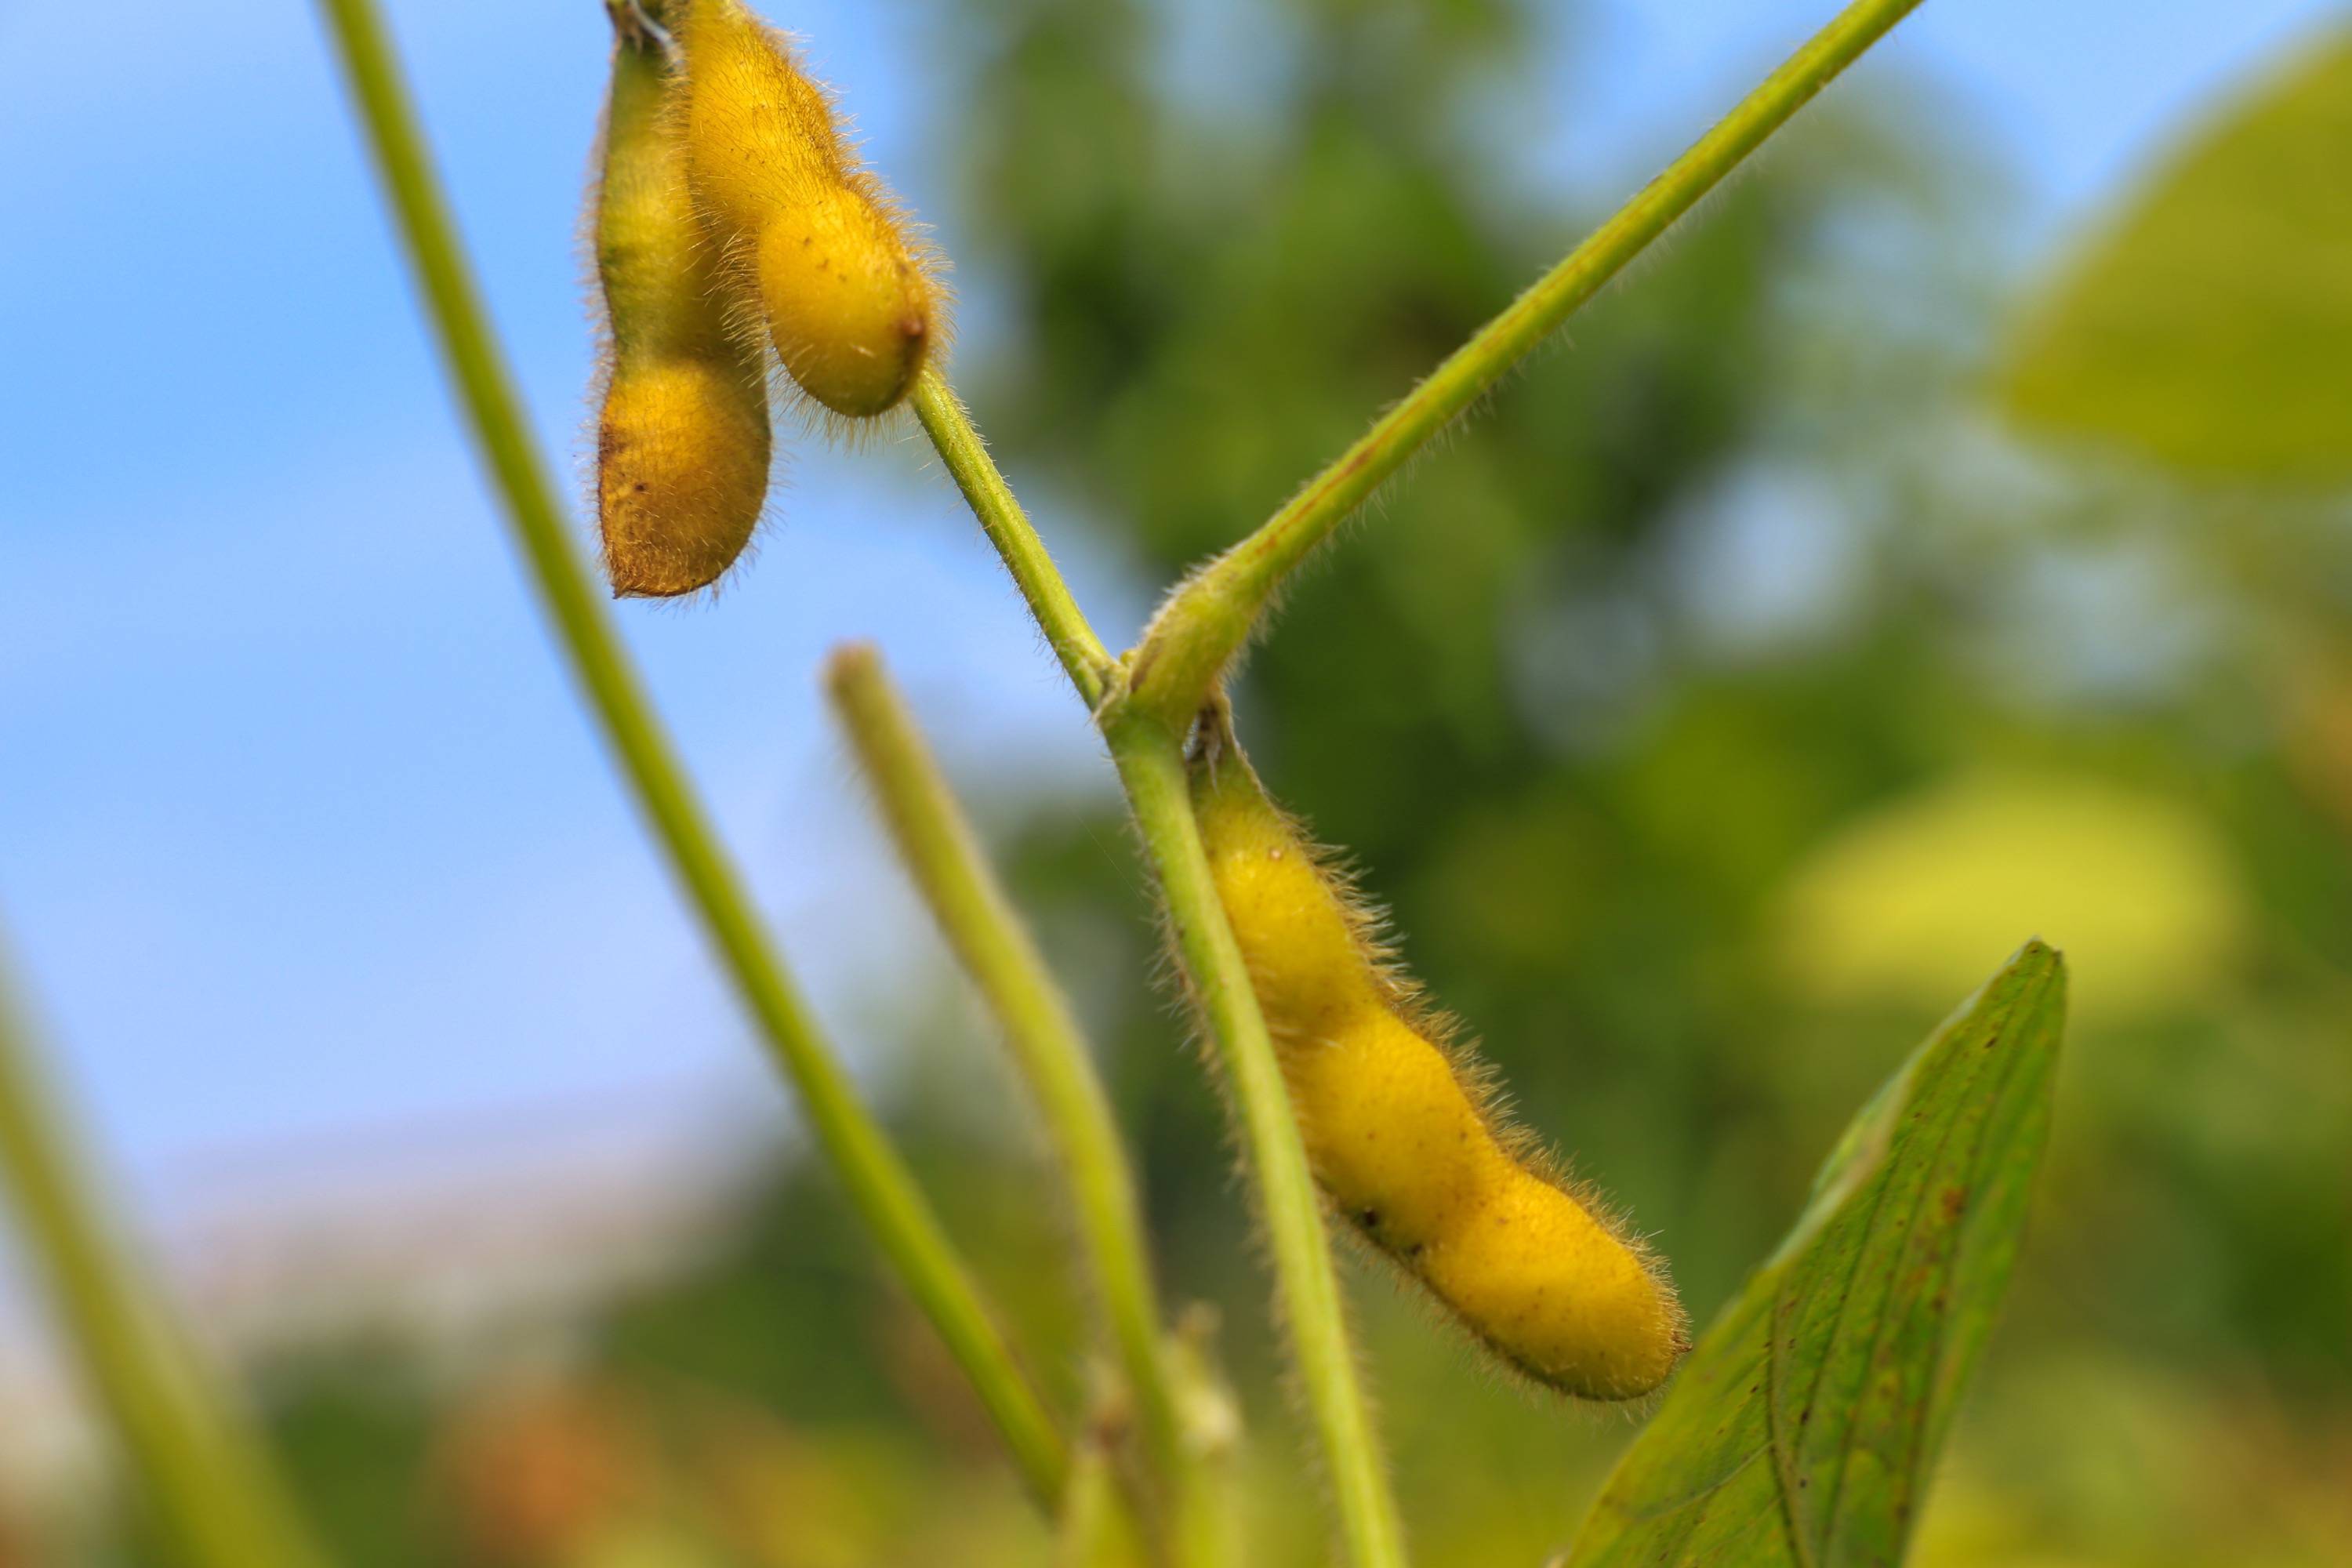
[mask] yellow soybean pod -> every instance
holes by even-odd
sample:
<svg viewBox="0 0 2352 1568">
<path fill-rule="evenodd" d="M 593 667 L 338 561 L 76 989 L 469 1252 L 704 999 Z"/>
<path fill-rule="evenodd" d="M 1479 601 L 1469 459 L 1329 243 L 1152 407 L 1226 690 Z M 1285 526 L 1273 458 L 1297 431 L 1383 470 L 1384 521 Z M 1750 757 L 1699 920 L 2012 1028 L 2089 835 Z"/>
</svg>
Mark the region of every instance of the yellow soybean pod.
<svg viewBox="0 0 2352 1568">
<path fill-rule="evenodd" d="M 683 0 L 673 5 L 688 77 L 682 129 L 694 196 L 756 303 L 779 362 L 793 383 L 824 409 L 852 419 L 879 416 L 903 400 L 946 328 L 934 254 L 919 243 L 887 189 L 858 164 L 824 88 L 800 70 L 784 41 L 736 0 Z"/>
<path fill-rule="evenodd" d="M 605 572 L 616 595 L 674 596 L 713 584 L 740 556 L 758 525 L 769 487 L 772 439 L 764 373 L 756 343 L 732 330 L 727 286 L 689 197 L 683 151 L 668 108 L 676 83 L 661 45 L 621 0 L 611 0 L 616 39 L 593 231 L 611 355 L 598 426 L 597 495 Z"/>
<path fill-rule="evenodd" d="M 1213 875 L 1281 1059 L 1311 1167 L 1335 1209 L 1423 1285 L 1502 1361 L 1536 1381 L 1579 1397 L 1617 1401 L 1644 1394 L 1663 1383 L 1688 1344 L 1685 1316 L 1657 1259 L 1542 1166 L 1524 1134 L 1499 1123 L 1472 1068 L 1446 1040 L 1452 1029 L 1386 962 L 1363 907 L 1293 822 L 1268 797 L 1244 758 L 1228 744 L 1195 760 L 1192 799 Z"/>
</svg>

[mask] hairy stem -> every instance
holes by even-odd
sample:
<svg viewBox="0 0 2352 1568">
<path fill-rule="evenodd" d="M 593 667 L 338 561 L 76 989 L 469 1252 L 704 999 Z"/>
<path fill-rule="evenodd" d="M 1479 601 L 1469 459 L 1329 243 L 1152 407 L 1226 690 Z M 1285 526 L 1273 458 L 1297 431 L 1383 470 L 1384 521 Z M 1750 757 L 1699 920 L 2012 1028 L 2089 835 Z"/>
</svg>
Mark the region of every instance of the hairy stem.
<svg viewBox="0 0 2352 1568">
<path fill-rule="evenodd" d="M 1314 1185 L 1287 1092 L 1244 963 L 1211 882 L 1183 775 L 1182 736 L 1191 716 L 1173 725 L 1133 708 L 1110 683 L 1117 670 L 1109 661 L 1064 656 L 1064 668 L 1101 721 L 1150 859 L 1162 885 L 1188 976 L 1230 1077 L 1272 1249 L 1278 1298 L 1341 1519 L 1341 1530 L 1353 1568 L 1398 1568 L 1405 1562 L 1399 1518 L 1360 1382 Z M 960 403 L 938 376 L 928 373 L 916 390 L 918 411 L 947 469 L 977 511 L 1036 619 L 1060 653 L 1074 626 L 1097 649 L 1049 555 L 1022 514 Z"/>
<path fill-rule="evenodd" d="M 1162 1329 L 1137 1186 L 1108 1100 L 1071 1008 L 1001 886 L 910 712 L 870 645 L 854 645 L 836 651 L 827 668 L 827 688 L 899 853 L 935 919 L 997 1017 L 1076 1197 L 1076 1218 L 1108 1329 L 1139 1411 L 1146 1456 L 1163 1489 L 1175 1563 L 1200 1568 L 1218 1560 L 1199 1457 L 1186 1434 Z"/>
<path fill-rule="evenodd" d="M 241 1406 L 195 1348 L 181 1336 L 152 1285 L 135 1264 L 67 1133 L 62 1114 L 43 1092 L 27 1028 L 0 973 L 0 1159 L 29 1258 L 39 1265 L 86 1378 L 124 1443 L 146 1495 L 166 1527 L 173 1545 L 196 1568 L 323 1568 L 325 1561 Z"/>
<path fill-rule="evenodd" d="M 1279 1287 L 1281 1312 L 1307 1404 L 1319 1434 L 1349 1561 L 1360 1568 L 1401 1568 L 1405 1560 L 1402 1529 L 1355 1361 L 1316 1187 L 1271 1037 L 1214 886 L 1191 804 L 1181 731 L 1165 726 L 1153 715 L 1121 705 L 1107 716 L 1106 735 L 1158 877 L 1193 997 L 1208 1024 L 1234 1094 Z"/>
<path fill-rule="evenodd" d="M 901 1280 L 974 1384 L 1031 1489 L 1051 1509 L 1067 1478 L 1066 1447 L 911 1175 L 856 1096 L 766 936 L 749 894 L 719 842 L 577 558 L 465 261 L 373 0 L 320 0 L 456 391 L 504 505 L 504 513 L 577 679 L 646 821 L 779 1066 L 795 1088 L 821 1149 Z"/>
<path fill-rule="evenodd" d="M 1205 700 L 1289 576 L 1382 483 L 1686 212 L 1921 0 L 1855 0 L 1612 218 L 1453 354 L 1260 528 L 1211 563 L 1171 595 L 1140 644 L 1130 665 L 1134 700 L 1172 724 L 1184 722 Z"/>
<path fill-rule="evenodd" d="M 1076 604 L 1039 536 L 992 460 L 961 402 L 935 369 L 927 369 L 917 381 L 909 399 L 929 437 L 998 552 L 1072 683 L 1090 709 L 1099 704 L 1108 689 L 1112 660 Z"/>
</svg>

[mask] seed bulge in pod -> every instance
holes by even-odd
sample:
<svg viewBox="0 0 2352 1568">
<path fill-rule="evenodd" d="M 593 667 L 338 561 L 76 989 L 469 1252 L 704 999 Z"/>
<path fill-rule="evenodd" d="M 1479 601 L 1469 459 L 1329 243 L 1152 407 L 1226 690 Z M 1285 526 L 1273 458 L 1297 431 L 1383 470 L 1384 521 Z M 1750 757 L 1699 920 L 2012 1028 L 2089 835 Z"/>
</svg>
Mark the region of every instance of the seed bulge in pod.
<svg viewBox="0 0 2352 1568">
<path fill-rule="evenodd" d="M 593 235 L 611 354 L 598 426 L 597 497 L 605 571 L 616 595 L 674 596 L 713 584 L 740 556 L 757 527 L 768 490 L 772 444 L 764 376 L 757 348 L 730 328 L 728 285 L 692 204 L 670 100 L 678 88 L 660 44 L 624 5 L 612 5 L 616 35 L 602 177 L 597 190 Z"/>
<path fill-rule="evenodd" d="M 880 181 L 858 165 L 824 89 L 800 69 L 785 42 L 736 0 L 687 0 L 678 31 L 688 75 L 684 132 L 693 194 L 763 321 L 779 362 L 793 384 L 824 410 L 854 420 L 880 415 L 903 399 L 945 332 L 943 291 L 934 275 L 935 262 Z"/>
<path fill-rule="evenodd" d="M 1370 916 L 1297 826 L 1270 799 L 1229 739 L 1194 761 L 1193 803 L 1213 879 L 1276 1047 L 1311 1168 L 1336 1211 L 1419 1282 L 1500 1360 L 1530 1378 L 1579 1397 L 1610 1401 L 1637 1397 L 1662 1384 L 1687 1345 L 1683 1312 L 1656 1259 L 1528 1154 L 1526 1138 L 1502 1123 L 1473 1066 L 1446 1040 L 1453 1032 L 1381 953 Z"/>
</svg>

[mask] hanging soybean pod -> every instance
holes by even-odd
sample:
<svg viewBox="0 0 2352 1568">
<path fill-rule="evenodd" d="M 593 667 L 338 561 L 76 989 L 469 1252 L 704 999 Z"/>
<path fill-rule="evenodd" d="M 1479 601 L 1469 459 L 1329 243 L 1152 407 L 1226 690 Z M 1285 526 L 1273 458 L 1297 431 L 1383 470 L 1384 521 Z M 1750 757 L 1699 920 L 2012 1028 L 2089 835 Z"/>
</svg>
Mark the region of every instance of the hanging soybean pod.
<svg viewBox="0 0 2352 1568">
<path fill-rule="evenodd" d="M 610 354 L 598 426 L 597 497 L 605 570 L 615 595 L 672 597 L 715 583 L 741 554 L 758 525 L 769 487 L 772 439 L 764 372 L 758 345 L 730 318 L 730 284 L 692 205 L 675 110 L 678 82 L 663 45 L 625 0 L 607 0 L 616 39 L 593 232 Z"/>
<path fill-rule="evenodd" d="M 1502 1362 L 1535 1381 L 1580 1397 L 1606 1401 L 1637 1397 L 1662 1384 L 1687 1345 L 1685 1316 L 1658 1260 L 1580 1189 L 1567 1184 L 1524 1132 L 1503 1121 L 1483 1073 L 1378 944 L 1373 920 L 1347 881 L 1273 801 L 1230 738 L 1213 735 L 1193 763 L 1193 803 L 1213 876 L 1279 1055 L 1312 1170 L 1336 1212 L 1421 1284 Z"/>
<path fill-rule="evenodd" d="M 945 334 L 944 292 L 935 275 L 938 264 L 884 185 L 861 165 L 844 135 L 826 89 L 801 70 L 784 39 L 735 0 L 673 0 L 667 9 L 685 59 L 684 140 L 694 197 L 754 306 L 787 376 L 804 395 L 833 414 L 855 420 L 879 415 L 898 405 Z"/>
</svg>

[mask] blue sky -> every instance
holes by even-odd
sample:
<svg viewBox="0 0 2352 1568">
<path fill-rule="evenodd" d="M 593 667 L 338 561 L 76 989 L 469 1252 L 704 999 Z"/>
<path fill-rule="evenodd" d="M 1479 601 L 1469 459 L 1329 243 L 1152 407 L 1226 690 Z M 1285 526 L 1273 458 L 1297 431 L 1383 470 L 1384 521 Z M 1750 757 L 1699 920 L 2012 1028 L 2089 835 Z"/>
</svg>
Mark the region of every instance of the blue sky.
<svg viewBox="0 0 2352 1568">
<path fill-rule="evenodd" d="M 9 479 L 0 521 L 0 925 L 47 1023 L 62 1076 L 110 1160 L 152 1199 L 225 1152 L 336 1145 L 453 1121 L 561 1117 L 586 1106 L 689 1117 L 729 1103 L 781 1124 L 788 1115 L 633 820 L 550 650 L 440 386 L 310 10 L 297 0 L 226 0 L 112 15 L 103 84 L 80 68 L 18 71 L 0 101 L 1 333 L 13 371 L 0 395 Z M 624 609 L 621 620 L 728 836 L 845 1048 L 866 1059 L 891 1031 L 871 980 L 937 953 L 895 880 L 870 877 L 877 850 L 814 686 L 816 661 L 841 637 L 878 637 L 971 791 L 1041 768 L 1076 791 L 1105 787 L 1079 716 L 970 522 L 911 447 L 850 460 L 804 444 L 759 561 L 715 605 Z M 2021 180 L 2013 247 L 2034 252 L 2084 216 L 2205 98 L 2337 7 L 2307 0 L 1931 0 L 1862 71 L 1921 82 Z M 550 450 L 573 474 L 589 366 L 574 227 L 606 52 L 601 18 L 584 0 L 394 0 L 389 6 L 494 310 Z M 1823 0 L 1619 0 L 1556 28 L 1565 143 L 1543 166 L 1583 192 L 1626 190 L 1828 12 Z M 942 132 L 897 62 L 922 57 L 916 6 L 776 2 L 858 112 L 871 155 L 960 249 L 952 209 L 919 150 Z M 1146 606 L 1110 560 L 1066 562 L 1108 636 L 1129 632 Z M 0 55 L 57 61 L 55 13 L 19 5 L 0 14 Z M 966 341 L 987 343 L 984 279 Z"/>
</svg>

